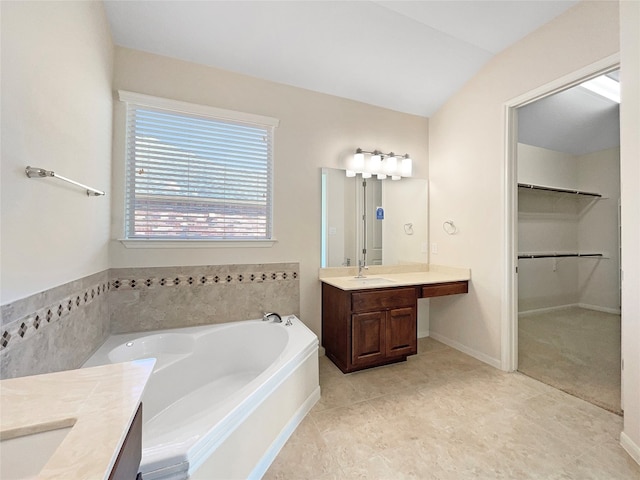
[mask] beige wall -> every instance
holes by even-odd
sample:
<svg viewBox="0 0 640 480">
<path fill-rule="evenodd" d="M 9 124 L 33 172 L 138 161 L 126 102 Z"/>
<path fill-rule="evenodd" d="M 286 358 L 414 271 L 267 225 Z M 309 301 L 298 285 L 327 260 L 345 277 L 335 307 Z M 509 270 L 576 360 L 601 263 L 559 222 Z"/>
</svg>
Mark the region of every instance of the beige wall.
<svg viewBox="0 0 640 480">
<path fill-rule="evenodd" d="M 430 203 L 429 222 L 430 242 L 438 244 L 438 255 L 430 255 L 430 263 L 461 265 L 472 268 L 472 280 L 469 294 L 460 298 L 445 298 L 431 300 L 430 329 L 433 334 L 497 366 L 501 364 L 501 331 L 505 285 L 504 254 L 506 248 L 504 214 L 505 103 L 514 98 L 617 52 L 619 48 L 618 7 L 616 2 L 582 2 L 495 57 L 429 120 L 429 147 Z M 442 222 L 450 218 L 459 228 L 458 234 L 449 236 L 442 230 Z"/>
<path fill-rule="evenodd" d="M 523 183 L 550 186 L 562 188 L 569 188 L 578 189 L 578 169 L 576 156 L 566 153 L 520 143 L 517 144 L 517 177 L 518 183 Z"/>
<path fill-rule="evenodd" d="M 112 102 L 111 92 L 113 49 L 109 30 L 102 4 L 98 2 L 3 2 L 1 6 L 1 81 L 2 95 L 1 118 L 1 300 L 3 304 L 108 268 Z M 27 165 L 42 167 L 107 192 L 107 197 L 88 197 L 83 190 L 54 179 L 28 179 L 23 171 Z"/>
<path fill-rule="evenodd" d="M 600 252 L 605 256 L 601 260 L 581 259 L 579 265 L 580 305 L 589 308 L 593 308 L 616 313 L 620 312 L 620 260 L 618 216 L 618 204 L 620 196 L 620 148 L 615 148 L 578 156 L 579 188 L 585 191 L 598 192 L 602 194 L 602 198 L 581 211 L 578 236 L 579 240 L 579 252 Z"/>
<path fill-rule="evenodd" d="M 407 263 L 426 263 L 428 256 L 426 249 L 428 234 L 426 208 L 428 201 L 428 194 L 427 181 L 420 179 L 409 179 L 398 181 L 384 181 L 383 192 L 384 219 L 382 222 L 383 264 L 388 265 Z M 405 229 L 405 224 L 412 224 L 412 229 Z"/>
<path fill-rule="evenodd" d="M 622 226 L 622 267 L 624 274 L 622 285 L 622 355 L 624 363 L 623 380 L 624 431 L 621 437 L 621 443 L 639 464 L 640 461 L 640 295 L 640 211 L 637 207 L 640 203 L 640 113 L 640 2 L 624 1 L 620 6 L 621 48 L 621 178 Z"/>
<path fill-rule="evenodd" d="M 213 68 L 123 48 L 116 48 L 114 88 L 277 118 L 281 121 L 275 133 L 275 171 L 274 230 L 277 243 L 271 248 L 142 249 L 127 249 L 116 239 L 122 237 L 123 213 L 123 115 L 124 107 L 117 101 L 115 107 L 113 173 L 111 267 L 158 266 L 244 263 L 288 262 L 300 262 L 301 319 L 319 335 L 320 331 L 320 284 L 317 278 L 320 261 L 321 167 L 343 168 L 344 157 L 358 148 L 411 152 L 415 165 L 414 176 L 427 178 L 427 141 L 428 119 L 400 113 L 356 102 L 257 79 Z M 336 82 L 340 74 L 336 71 Z"/>
</svg>

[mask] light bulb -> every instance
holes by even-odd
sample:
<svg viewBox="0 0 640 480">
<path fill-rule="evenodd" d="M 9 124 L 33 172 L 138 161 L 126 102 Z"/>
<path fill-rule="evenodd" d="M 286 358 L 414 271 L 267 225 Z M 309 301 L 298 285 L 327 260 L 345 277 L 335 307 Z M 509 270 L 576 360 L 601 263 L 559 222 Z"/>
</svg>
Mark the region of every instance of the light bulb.
<svg viewBox="0 0 640 480">
<path fill-rule="evenodd" d="M 364 170 L 365 164 L 364 159 L 364 155 L 360 149 L 358 149 L 354 155 L 351 167 L 351 171 L 352 170 L 356 172 L 360 172 Z"/>
<path fill-rule="evenodd" d="M 401 175 L 405 177 L 411 177 L 412 175 L 412 159 L 407 155 L 402 159 L 401 166 Z"/>
<path fill-rule="evenodd" d="M 374 154 L 370 157 L 367 170 L 372 173 L 381 173 L 382 171 L 382 157 L 378 154 L 375 151 Z"/>
<path fill-rule="evenodd" d="M 346 177 L 354 177 L 356 176 L 356 172 L 352 170 L 346 170 Z"/>
<path fill-rule="evenodd" d="M 385 168 L 384 170 L 386 174 L 391 175 L 396 175 L 397 173 L 397 158 L 391 152 L 390 156 L 385 159 Z"/>
</svg>

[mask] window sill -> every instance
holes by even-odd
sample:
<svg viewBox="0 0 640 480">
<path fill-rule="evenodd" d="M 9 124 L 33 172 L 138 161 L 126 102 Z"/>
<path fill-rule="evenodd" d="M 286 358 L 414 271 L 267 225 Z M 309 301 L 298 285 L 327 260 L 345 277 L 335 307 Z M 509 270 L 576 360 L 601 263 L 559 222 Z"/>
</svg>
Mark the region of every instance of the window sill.
<svg viewBox="0 0 640 480">
<path fill-rule="evenodd" d="M 139 249 L 188 249 L 211 248 L 271 248 L 277 241 L 276 239 L 264 240 L 209 240 L 187 239 L 166 240 L 162 239 L 118 239 L 126 248 Z"/>
</svg>

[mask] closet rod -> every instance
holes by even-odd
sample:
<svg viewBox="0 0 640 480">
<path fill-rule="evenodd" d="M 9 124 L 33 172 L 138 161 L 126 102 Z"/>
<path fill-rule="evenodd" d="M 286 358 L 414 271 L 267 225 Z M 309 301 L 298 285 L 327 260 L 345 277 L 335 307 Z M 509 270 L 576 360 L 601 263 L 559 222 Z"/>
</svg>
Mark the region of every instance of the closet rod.
<svg viewBox="0 0 640 480">
<path fill-rule="evenodd" d="M 524 188 L 538 190 L 548 191 L 553 192 L 574 194 L 590 196 L 597 197 L 602 197 L 602 195 L 597 193 L 583 191 L 577 190 L 566 189 L 537 185 L 517 183 L 519 188 Z"/>
<path fill-rule="evenodd" d="M 575 257 L 603 257 L 603 254 L 599 253 L 585 253 L 587 254 L 579 253 L 548 253 L 546 254 L 519 254 L 517 259 L 525 259 L 548 258 L 552 258 Z"/>
<path fill-rule="evenodd" d="M 86 191 L 87 196 L 101 196 L 105 195 L 105 191 L 98 190 L 55 173 L 55 172 L 36 167 L 27 166 L 25 170 L 26 175 L 30 178 L 37 177 L 43 178 L 44 177 L 50 177 L 57 178 L 64 181 L 80 187 L 87 190 Z"/>
</svg>

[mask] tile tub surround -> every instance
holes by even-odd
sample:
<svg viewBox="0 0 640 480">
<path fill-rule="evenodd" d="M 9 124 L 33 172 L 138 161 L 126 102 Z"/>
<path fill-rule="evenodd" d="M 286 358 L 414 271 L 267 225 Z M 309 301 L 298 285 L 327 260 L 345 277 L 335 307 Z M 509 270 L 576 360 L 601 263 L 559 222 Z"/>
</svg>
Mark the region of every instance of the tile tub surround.
<svg viewBox="0 0 640 480">
<path fill-rule="evenodd" d="M 274 263 L 272 264 L 224 265 L 176 267 L 128 268 L 110 270 L 110 290 L 109 299 L 111 327 L 113 333 L 122 333 L 221 323 L 259 318 L 267 311 L 299 315 L 300 302 L 299 263 Z"/>
<path fill-rule="evenodd" d="M 77 368 L 106 338 L 110 333 L 108 307 L 109 278 L 108 271 L 103 271 L 1 306 L 0 351 L 0 378 L 5 379 Z"/>
<path fill-rule="evenodd" d="M 64 284 L 0 307 L 1 317 L 0 342 L 0 379 L 11 378 L 78 368 L 104 341 L 110 333 L 121 333 L 191 326 L 260 318 L 266 310 L 287 314 L 300 315 L 299 263 L 265 264 L 111 269 Z"/>
</svg>

